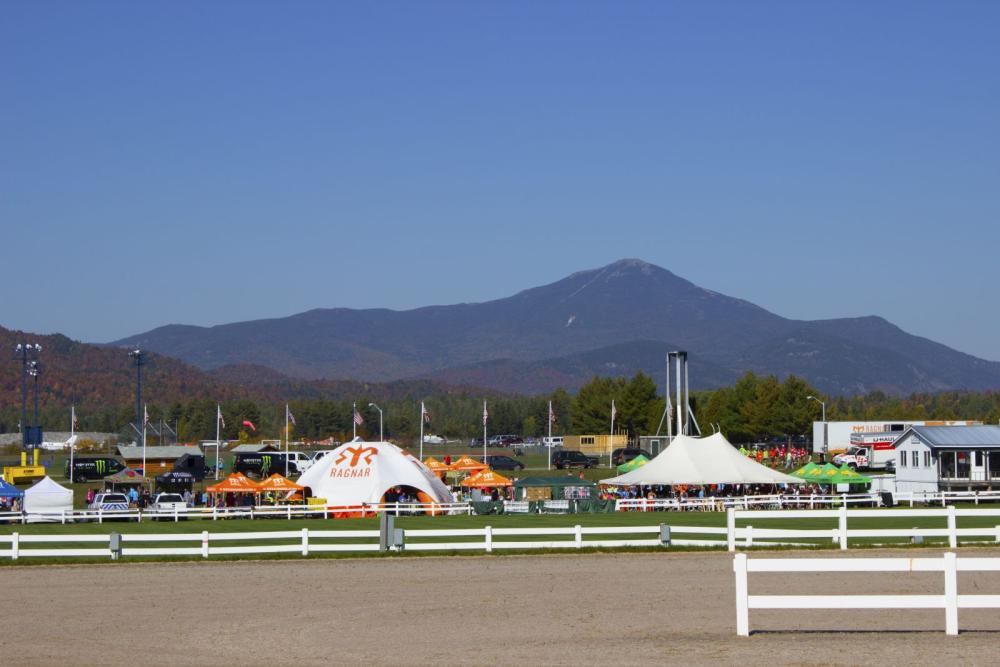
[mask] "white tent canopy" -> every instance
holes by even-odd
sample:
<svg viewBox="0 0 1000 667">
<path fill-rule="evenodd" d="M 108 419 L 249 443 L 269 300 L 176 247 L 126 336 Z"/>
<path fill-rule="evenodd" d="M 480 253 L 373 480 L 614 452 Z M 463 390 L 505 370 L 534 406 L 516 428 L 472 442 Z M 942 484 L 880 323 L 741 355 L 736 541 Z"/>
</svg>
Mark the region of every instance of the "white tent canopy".
<svg viewBox="0 0 1000 667">
<path fill-rule="evenodd" d="M 720 432 L 704 438 L 696 438 L 684 435 L 675 437 L 669 447 L 642 467 L 613 478 L 601 480 L 603 484 L 626 486 L 637 485 L 682 485 L 731 484 L 775 484 L 780 483 L 801 484 L 804 480 L 784 474 L 760 464 L 741 454 L 731 445 Z"/>
<path fill-rule="evenodd" d="M 379 503 L 386 492 L 395 486 L 406 486 L 415 489 L 426 496 L 425 501 L 445 503 L 452 501 L 451 493 L 438 477 L 421 462 L 395 445 L 385 442 L 367 442 L 356 440 L 344 444 L 321 458 L 302 474 L 297 483 L 310 489 L 314 497 L 325 498 L 327 506 L 354 506 L 366 503 Z"/>
<path fill-rule="evenodd" d="M 63 511 L 73 511 L 73 491 L 58 484 L 47 476 L 23 492 L 24 494 L 23 508 L 26 513 L 59 513 Z"/>
</svg>

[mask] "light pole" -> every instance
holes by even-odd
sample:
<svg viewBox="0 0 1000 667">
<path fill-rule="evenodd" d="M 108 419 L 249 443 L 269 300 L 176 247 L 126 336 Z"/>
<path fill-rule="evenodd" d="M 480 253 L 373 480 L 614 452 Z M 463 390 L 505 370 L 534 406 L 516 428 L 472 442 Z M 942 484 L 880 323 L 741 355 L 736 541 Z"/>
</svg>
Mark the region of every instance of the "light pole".
<svg viewBox="0 0 1000 667">
<path fill-rule="evenodd" d="M 807 400 L 812 400 L 818 402 L 821 406 L 822 411 L 823 433 L 823 449 L 824 457 L 828 452 L 828 448 L 827 429 L 828 431 L 826 416 L 826 407 L 825 402 L 812 395 L 807 396 Z"/>
<path fill-rule="evenodd" d="M 380 418 L 379 422 L 380 430 L 380 442 L 384 442 L 383 427 L 383 410 L 377 405 L 373 403 L 369 403 L 369 407 L 373 407 L 379 412 Z"/>
<path fill-rule="evenodd" d="M 42 348 L 38 343 L 18 343 L 14 349 L 14 358 L 21 361 L 22 367 L 22 403 L 21 420 L 22 446 L 26 449 L 30 449 L 32 445 L 40 445 L 41 441 L 40 437 L 36 437 L 36 430 L 28 426 L 27 413 L 27 393 L 28 375 L 30 374 L 36 377 L 38 358 Z M 36 406 L 37 404 L 37 379 L 36 381 Z M 36 410 L 36 422 L 37 420 L 37 408 Z"/>
<path fill-rule="evenodd" d="M 141 369 L 145 362 L 144 357 L 144 352 L 137 348 L 128 352 L 129 359 L 132 359 L 136 369 L 136 415 L 135 426 L 137 433 L 144 425 L 142 410 L 141 391 Z"/>
</svg>

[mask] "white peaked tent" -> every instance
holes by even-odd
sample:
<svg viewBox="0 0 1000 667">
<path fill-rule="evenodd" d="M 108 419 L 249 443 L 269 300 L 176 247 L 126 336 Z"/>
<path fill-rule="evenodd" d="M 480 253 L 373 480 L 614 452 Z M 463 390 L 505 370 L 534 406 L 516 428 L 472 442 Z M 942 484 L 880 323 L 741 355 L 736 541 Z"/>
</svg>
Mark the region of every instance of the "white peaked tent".
<svg viewBox="0 0 1000 667">
<path fill-rule="evenodd" d="M 57 514 L 63 511 L 73 511 L 73 491 L 58 484 L 47 476 L 24 491 L 23 508 L 26 513 L 50 513 Z"/>
<path fill-rule="evenodd" d="M 441 480 L 420 461 L 391 443 L 354 440 L 344 444 L 321 458 L 299 477 L 297 483 L 310 489 L 314 497 L 325 498 L 328 506 L 350 506 L 380 502 L 387 491 L 396 486 L 406 486 L 417 490 L 422 501 L 433 503 L 447 503 L 452 501 L 451 493 Z"/>
<path fill-rule="evenodd" d="M 637 485 L 694 485 L 717 484 L 799 484 L 805 481 L 777 471 L 760 464 L 741 454 L 731 445 L 720 432 L 704 438 L 696 438 L 683 435 L 675 437 L 669 447 L 642 467 L 613 478 L 601 480 L 603 484 L 626 486 Z"/>
</svg>

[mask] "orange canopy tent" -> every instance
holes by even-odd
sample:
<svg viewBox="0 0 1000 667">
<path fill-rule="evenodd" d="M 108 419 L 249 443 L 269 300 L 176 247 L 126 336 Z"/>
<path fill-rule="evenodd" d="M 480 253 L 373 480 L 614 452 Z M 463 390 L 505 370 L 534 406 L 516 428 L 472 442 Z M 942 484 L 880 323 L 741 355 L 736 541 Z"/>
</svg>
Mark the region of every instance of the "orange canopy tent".
<svg viewBox="0 0 1000 667">
<path fill-rule="evenodd" d="M 205 488 L 206 491 L 212 493 L 259 493 L 258 485 L 249 478 L 241 473 L 236 472 L 231 474 L 225 479 L 214 485 Z"/>
<path fill-rule="evenodd" d="M 461 486 L 478 487 L 501 487 L 512 486 L 512 481 L 490 469 L 485 469 L 470 476 L 461 481 Z"/>
<path fill-rule="evenodd" d="M 276 473 L 256 485 L 258 493 L 275 492 L 281 492 L 300 491 L 305 488 Z"/>
<path fill-rule="evenodd" d="M 489 467 L 484 463 L 473 459 L 467 455 L 463 455 L 449 466 L 449 470 L 454 471 L 476 471 L 486 469 Z"/>
<path fill-rule="evenodd" d="M 423 462 L 430 470 L 436 473 L 443 471 L 447 471 L 450 467 L 433 457 L 427 457 Z"/>
</svg>

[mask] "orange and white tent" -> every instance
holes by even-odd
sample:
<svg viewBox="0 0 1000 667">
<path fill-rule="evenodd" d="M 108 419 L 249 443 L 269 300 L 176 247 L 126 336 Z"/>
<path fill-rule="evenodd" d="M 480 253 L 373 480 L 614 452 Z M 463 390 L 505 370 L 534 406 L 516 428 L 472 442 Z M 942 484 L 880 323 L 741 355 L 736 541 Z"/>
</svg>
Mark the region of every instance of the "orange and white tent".
<svg viewBox="0 0 1000 667">
<path fill-rule="evenodd" d="M 449 466 L 449 470 L 454 471 L 476 471 L 486 469 L 489 467 L 484 463 L 471 458 L 467 455 L 463 455 Z"/>
<path fill-rule="evenodd" d="M 512 486 L 512 481 L 490 469 L 486 469 L 473 474 L 461 481 L 461 486 L 476 487 L 503 487 Z"/>
<path fill-rule="evenodd" d="M 277 492 L 300 491 L 303 487 L 291 481 L 279 474 L 275 473 L 266 479 L 257 484 L 257 491 L 261 493 L 272 492 Z"/>
<path fill-rule="evenodd" d="M 251 479 L 239 472 L 234 472 L 225 479 L 214 485 L 205 488 L 205 490 L 211 493 L 259 493 L 258 485 Z"/>
<path fill-rule="evenodd" d="M 433 457 L 427 457 L 423 462 L 429 469 L 436 473 L 440 473 L 449 470 L 449 466 Z"/>
<path fill-rule="evenodd" d="M 407 487 L 416 491 L 417 498 L 426 503 L 448 503 L 452 501 L 451 493 L 439 478 L 420 460 L 391 443 L 354 440 L 338 447 L 318 461 L 299 477 L 298 484 L 310 489 L 313 497 L 326 499 L 327 506 L 341 507 L 380 503 L 388 490 L 398 487 Z"/>
</svg>

